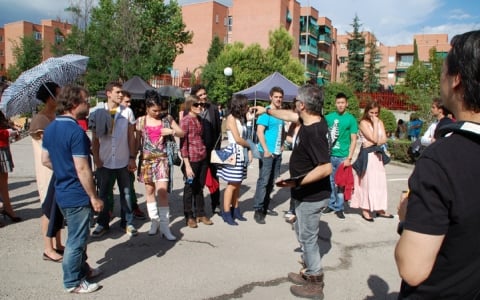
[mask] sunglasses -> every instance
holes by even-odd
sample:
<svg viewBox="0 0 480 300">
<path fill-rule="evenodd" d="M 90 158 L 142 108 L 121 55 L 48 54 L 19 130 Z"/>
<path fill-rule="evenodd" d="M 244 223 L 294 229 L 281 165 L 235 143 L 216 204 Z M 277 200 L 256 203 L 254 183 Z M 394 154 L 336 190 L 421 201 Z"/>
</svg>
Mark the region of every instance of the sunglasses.
<svg viewBox="0 0 480 300">
<path fill-rule="evenodd" d="M 193 103 L 192 106 L 197 107 L 204 107 L 205 105 L 205 103 L 204 103 L 196 102 L 198 103 Z"/>
</svg>

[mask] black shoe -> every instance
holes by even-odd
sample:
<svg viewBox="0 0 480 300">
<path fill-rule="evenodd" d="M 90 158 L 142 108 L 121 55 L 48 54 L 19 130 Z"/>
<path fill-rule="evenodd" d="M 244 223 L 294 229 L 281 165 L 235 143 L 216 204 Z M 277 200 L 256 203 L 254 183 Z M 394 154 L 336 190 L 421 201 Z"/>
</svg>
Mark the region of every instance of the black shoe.
<svg viewBox="0 0 480 300">
<path fill-rule="evenodd" d="M 333 212 L 334 210 L 327 206 L 328 207 L 326 207 L 322 210 L 322 214 L 327 214 Z"/>
<path fill-rule="evenodd" d="M 337 217 L 341 220 L 345 220 L 345 216 L 343 212 L 344 211 L 336 211 L 335 213 Z"/>
<path fill-rule="evenodd" d="M 265 221 L 265 216 L 261 211 L 257 210 L 256 212 L 255 210 L 254 217 L 255 221 L 259 224 L 263 224 L 267 223 Z"/>
</svg>

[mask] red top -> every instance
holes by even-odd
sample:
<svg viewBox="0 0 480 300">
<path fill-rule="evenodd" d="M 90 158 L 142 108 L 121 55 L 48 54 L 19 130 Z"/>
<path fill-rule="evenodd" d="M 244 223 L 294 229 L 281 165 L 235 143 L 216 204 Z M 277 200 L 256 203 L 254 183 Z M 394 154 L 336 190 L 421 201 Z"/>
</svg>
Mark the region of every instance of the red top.
<svg viewBox="0 0 480 300">
<path fill-rule="evenodd" d="M 180 147 L 182 158 L 188 158 L 190 162 L 197 162 L 205 159 L 207 155 L 205 146 L 202 137 L 203 129 L 201 121 L 198 117 L 194 117 L 189 114 L 184 116 L 180 122 L 181 127 L 185 134 L 185 137 L 181 139 L 181 147 Z"/>
</svg>

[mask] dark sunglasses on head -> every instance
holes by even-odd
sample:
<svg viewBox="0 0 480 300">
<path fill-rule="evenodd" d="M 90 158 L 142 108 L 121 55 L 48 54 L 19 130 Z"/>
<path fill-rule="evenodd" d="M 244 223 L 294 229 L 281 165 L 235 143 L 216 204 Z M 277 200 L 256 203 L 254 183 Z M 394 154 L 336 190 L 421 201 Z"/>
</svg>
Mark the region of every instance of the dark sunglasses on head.
<svg viewBox="0 0 480 300">
<path fill-rule="evenodd" d="M 204 103 L 196 102 L 198 103 L 193 103 L 192 106 L 197 107 L 201 106 L 202 107 L 206 106 L 205 105 L 205 103 Z"/>
</svg>

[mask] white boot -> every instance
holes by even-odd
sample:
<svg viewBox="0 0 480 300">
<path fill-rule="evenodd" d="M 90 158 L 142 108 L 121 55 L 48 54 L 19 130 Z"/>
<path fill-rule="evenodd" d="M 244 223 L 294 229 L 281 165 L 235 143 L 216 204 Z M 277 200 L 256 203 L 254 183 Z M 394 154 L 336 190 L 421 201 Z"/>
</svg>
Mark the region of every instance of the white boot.
<svg viewBox="0 0 480 300">
<path fill-rule="evenodd" d="M 151 225 L 148 235 L 155 235 L 157 232 L 159 228 L 160 224 L 160 220 L 159 218 L 157 204 L 154 202 L 150 203 L 147 203 L 147 208 L 148 214 L 151 220 Z"/>
<path fill-rule="evenodd" d="M 160 231 L 166 239 L 172 241 L 176 240 L 176 238 L 171 232 L 169 226 L 169 207 L 159 207 L 160 225 Z"/>
</svg>

